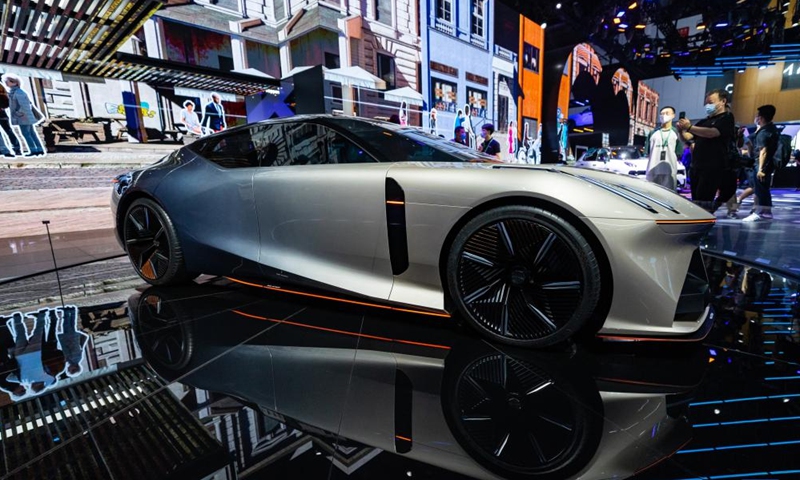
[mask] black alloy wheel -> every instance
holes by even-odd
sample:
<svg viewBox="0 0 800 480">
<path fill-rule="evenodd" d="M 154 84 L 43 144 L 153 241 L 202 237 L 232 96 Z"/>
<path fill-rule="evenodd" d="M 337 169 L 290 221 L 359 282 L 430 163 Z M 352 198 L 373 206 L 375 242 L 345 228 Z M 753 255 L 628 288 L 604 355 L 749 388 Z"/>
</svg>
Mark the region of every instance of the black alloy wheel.
<svg viewBox="0 0 800 480">
<path fill-rule="evenodd" d="M 125 248 L 136 271 L 145 281 L 153 285 L 163 285 L 179 283 L 189 280 L 194 277 L 186 272 L 185 265 L 178 239 L 173 224 L 164 210 L 156 203 L 149 199 L 141 198 L 134 201 L 128 209 L 124 219 L 124 236 Z"/>
<path fill-rule="evenodd" d="M 591 316 L 599 300 L 601 280 L 600 267 L 592 248 L 576 228 L 559 216 L 535 207 L 511 206 L 498 208 L 482 213 L 466 224 L 455 240 L 448 259 L 448 280 L 451 296 L 459 312 L 481 333 L 493 340 L 512 345 L 528 347 L 544 347 L 563 341 L 575 334 Z"/>
<path fill-rule="evenodd" d="M 448 421 L 462 447 L 477 461 L 490 470 L 506 478 L 560 479 L 569 477 L 582 469 L 595 454 L 600 438 L 603 424 L 602 405 L 598 394 L 591 386 L 590 378 L 576 378 L 554 367 L 527 361 L 498 351 L 478 357 L 463 366 L 460 374 L 446 382 L 443 394 Z"/>
<path fill-rule="evenodd" d="M 137 342 L 150 353 L 145 356 L 151 364 L 155 362 L 160 367 L 164 367 L 171 371 L 179 370 L 187 365 L 192 356 L 194 343 L 189 319 L 180 312 L 175 310 L 173 303 L 160 295 L 146 292 L 140 299 L 136 316 L 138 329 L 137 334 Z"/>
</svg>

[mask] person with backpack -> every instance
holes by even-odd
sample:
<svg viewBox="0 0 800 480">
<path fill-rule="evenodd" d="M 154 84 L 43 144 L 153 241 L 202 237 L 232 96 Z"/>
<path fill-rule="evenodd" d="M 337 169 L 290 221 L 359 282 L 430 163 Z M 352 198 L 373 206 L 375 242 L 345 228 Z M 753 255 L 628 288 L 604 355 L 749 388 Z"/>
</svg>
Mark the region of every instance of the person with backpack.
<svg viewBox="0 0 800 480">
<path fill-rule="evenodd" d="M 771 191 L 772 176 L 775 170 L 775 163 L 774 159 L 778 148 L 780 134 L 773 121 L 776 111 L 775 105 L 763 105 L 757 109 L 755 120 L 757 128 L 753 141 L 756 160 L 755 169 L 756 173 L 753 185 L 758 205 L 756 211 L 741 221 L 747 223 L 773 219 Z"/>
</svg>

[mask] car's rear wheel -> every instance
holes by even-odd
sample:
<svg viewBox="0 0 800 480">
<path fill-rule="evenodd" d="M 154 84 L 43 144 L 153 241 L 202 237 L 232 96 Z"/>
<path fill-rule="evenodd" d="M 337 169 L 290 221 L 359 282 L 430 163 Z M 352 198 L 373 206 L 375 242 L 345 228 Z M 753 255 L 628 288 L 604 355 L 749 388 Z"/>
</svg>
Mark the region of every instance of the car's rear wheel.
<svg viewBox="0 0 800 480">
<path fill-rule="evenodd" d="M 589 243 L 575 227 L 558 215 L 531 206 L 505 206 L 483 212 L 467 223 L 457 235 L 449 252 L 447 278 L 451 297 L 459 313 L 482 334 L 490 339 L 512 345 L 528 347 L 542 347 L 559 343 L 575 334 L 591 316 L 599 301 L 601 282 L 599 263 Z"/>
<path fill-rule="evenodd" d="M 123 231 L 125 247 L 134 268 L 141 278 L 153 285 L 164 285 L 182 283 L 190 280 L 195 276 L 187 272 L 182 252 L 176 232 L 171 220 L 162 207 L 152 200 L 145 198 L 139 198 L 132 203 L 125 214 Z"/>
</svg>

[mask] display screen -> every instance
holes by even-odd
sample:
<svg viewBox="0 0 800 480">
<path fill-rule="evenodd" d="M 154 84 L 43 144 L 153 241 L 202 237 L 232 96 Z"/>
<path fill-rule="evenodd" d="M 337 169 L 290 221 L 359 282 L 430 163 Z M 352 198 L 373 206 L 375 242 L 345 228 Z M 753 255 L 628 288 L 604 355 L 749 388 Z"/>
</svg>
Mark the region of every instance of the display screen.
<svg viewBox="0 0 800 480">
<path fill-rule="evenodd" d="M 784 90 L 800 88 L 800 62 L 793 63 L 785 63 L 782 75 L 782 80 L 781 89 Z"/>
</svg>

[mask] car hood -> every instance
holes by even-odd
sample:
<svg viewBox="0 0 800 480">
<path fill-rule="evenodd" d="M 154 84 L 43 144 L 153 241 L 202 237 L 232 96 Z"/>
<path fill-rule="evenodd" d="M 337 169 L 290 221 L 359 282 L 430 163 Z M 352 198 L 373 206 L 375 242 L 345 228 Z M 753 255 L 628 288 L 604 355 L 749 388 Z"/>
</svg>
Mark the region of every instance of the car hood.
<svg viewBox="0 0 800 480">
<path fill-rule="evenodd" d="M 632 176 L 611 172 L 577 167 L 561 166 L 531 166 L 507 164 L 503 165 L 494 165 L 493 168 L 536 169 L 548 169 L 601 189 L 622 198 L 647 210 L 656 217 L 671 221 L 690 220 L 714 220 L 713 216 L 687 199 L 664 187 Z"/>
</svg>

